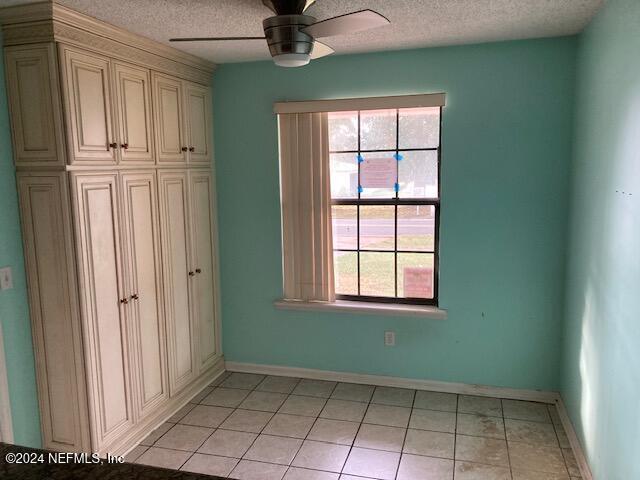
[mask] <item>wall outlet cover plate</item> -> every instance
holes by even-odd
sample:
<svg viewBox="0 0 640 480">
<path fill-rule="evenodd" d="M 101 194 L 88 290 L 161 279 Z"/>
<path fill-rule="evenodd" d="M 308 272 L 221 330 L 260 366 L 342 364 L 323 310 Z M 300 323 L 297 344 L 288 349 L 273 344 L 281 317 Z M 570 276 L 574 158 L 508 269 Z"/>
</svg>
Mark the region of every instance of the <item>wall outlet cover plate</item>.
<svg viewBox="0 0 640 480">
<path fill-rule="evenodd" d="M 393 331 L 385 331 L 384 334 L 384 342 L 385 346 L 395 346 L 395 332 Z"/>
<path fill-rule="evenodd" d="M 8 290 L 13 288 L 13 284 L 11 267 L 5 267 L 0 269 L 0 290 Z"/>
</svg>

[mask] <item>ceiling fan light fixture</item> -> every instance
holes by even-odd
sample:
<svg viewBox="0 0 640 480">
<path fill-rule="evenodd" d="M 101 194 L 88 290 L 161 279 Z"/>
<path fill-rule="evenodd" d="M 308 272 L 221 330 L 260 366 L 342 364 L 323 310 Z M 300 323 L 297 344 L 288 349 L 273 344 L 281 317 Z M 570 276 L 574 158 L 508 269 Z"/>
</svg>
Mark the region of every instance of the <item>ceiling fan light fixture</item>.
<svg viewBox="0 0 640 480">
<path fill-rule="evenodd" d="M 299 67 L 307 65 L 310 61 L 310 55 L 306 53 L 285 53 L 273 56 L 274 63 L 278 66 L 283 67 Z"/>
</svg>

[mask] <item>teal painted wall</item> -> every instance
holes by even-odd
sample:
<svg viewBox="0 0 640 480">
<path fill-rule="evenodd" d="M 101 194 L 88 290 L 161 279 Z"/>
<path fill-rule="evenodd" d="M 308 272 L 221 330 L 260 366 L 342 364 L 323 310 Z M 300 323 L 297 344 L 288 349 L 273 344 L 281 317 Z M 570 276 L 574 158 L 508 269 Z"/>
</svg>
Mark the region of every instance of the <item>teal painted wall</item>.
<svg viewBox="0 0 640 480">
<path fill-rule="evenodd" d="M 562 381 L 562 394 L 586 452 L 596 480 L 623 480 L 640 478 L 640 412 L 638 408 L 640 395 L 640 173 L 640 3 L 636 0 L 610 0 L 581 37 L 578 53 L 575 152 L 572 176 L 571 222 L 568 251 L 570 255 L 567 279 L 567 308 Z"/>
<path fill-rule="evenodd" d="M 215 152 L 217 165 L 224 351 L 228 360 L 534 389 L 558 389 L 564 289 L 564 264 L 573 110 L 576 38 L 562 38 L 358 55 L 329 57 L 300 69 L 281 69 L 268 62 L 221 65 L 214 75 Z M 272 107 L 274 101 L 408 94 L 446 91 L 447 103 L 443 119 L 442 208 L 441 231 L 441 306 L 450 313 L 446 321 L 333 313 L 277 311 L 271 303 L 282 295 L 281 250 L 277 126 Z M 396 330 L 397 347 L 383 347 L 383 331 Z"/>
<path fill-rule="evenodd" d="M 34 362 L 27 296 L 15 177 L 12 155 L 4 71 L 4 62 L 0 62 L 0 267 L 11 266 L 13 273 L 14 290 L 0 291 L 0 320 L 2 324 L 14 435 L 14 442 L 18 444 L 39 447 L 41 443 L 39 420 L 39 412 L 36 389 Z M 2 47 L 2 40 L 0 36 L 0 51 Z"/>
</svg>

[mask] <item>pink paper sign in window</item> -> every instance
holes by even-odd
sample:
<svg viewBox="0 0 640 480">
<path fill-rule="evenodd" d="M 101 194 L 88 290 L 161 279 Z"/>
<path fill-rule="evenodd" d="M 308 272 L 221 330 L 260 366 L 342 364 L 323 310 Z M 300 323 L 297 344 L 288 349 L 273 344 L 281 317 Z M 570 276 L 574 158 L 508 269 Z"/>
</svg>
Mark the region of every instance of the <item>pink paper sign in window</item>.
<svg viewBox="0 0 640 480">
<path fill-rule="evenodd" d="M 360 169 L 360 183 L 363 188 L 394 188 L 397 180 L 397 173 L 396 160 L 392 157 L 388 158 L 365 158 L 362 163 Z"/>
<path fill-rule="evenodd" d="M 408 298 L 433 298 L 433 267 L 404 267 L 403 272 L 404 295 Z"/>
</svg>

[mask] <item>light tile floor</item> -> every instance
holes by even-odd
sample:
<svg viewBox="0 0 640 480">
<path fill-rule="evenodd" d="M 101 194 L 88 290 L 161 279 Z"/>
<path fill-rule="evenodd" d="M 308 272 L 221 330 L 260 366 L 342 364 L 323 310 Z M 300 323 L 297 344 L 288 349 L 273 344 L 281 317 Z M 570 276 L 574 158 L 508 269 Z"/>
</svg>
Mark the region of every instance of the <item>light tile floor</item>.
<svg viewBox="0 0 640 480">
<path fill-rule="evenodd" d="M 292 378 L 235 373 L 227 373 L 200 393 L 127 455 L 127 461 L 244 480 L 572 480 L 580 478 L 579 470 L 554 406 L 529 402 Z"/>
</svg>

